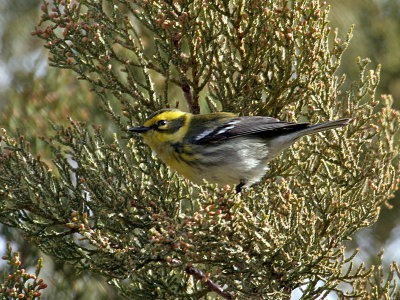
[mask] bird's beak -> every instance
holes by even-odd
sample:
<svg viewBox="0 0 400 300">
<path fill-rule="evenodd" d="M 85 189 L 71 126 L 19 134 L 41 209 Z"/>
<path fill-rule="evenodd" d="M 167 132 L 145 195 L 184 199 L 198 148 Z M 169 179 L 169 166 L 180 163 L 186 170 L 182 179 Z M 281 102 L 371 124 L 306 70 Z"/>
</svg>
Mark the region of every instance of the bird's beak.
<svg viewBox="0 0 400 300">
<path fill-rule="evenodd" d="M 139 133 L 145 133 L 149 131 L 150 130 L 152 129 L 149 127 L 144 126 L 140 126 L 138 127 L 134 127 L 129 129 L 129 131 Z"/>
</svg>

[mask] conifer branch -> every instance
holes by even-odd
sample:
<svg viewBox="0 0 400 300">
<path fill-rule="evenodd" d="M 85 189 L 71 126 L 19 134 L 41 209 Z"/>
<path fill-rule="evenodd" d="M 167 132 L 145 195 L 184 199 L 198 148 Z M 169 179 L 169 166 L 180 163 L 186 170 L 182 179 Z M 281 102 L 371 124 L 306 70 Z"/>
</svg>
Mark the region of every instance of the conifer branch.
<svg viewBox="0 0 400 300">
<path fill-rule="evenodd" d="M 187 265 L 185 269 L 185 272 L 190 275 L 191 275 L 197 279 L 200 280 L 207 285 L 210 289 L 218 294 L 224 298 L 229 300 L 238 299 L 235 297 L 230 293 L 226 291 L 221 287 L 213 281 L 203 272 L 197 268 Z"/>
<path fill-rule="evenodd" d="M 86 83 L 113 121 L 113 127 L 103 120 L 104 128 L 114 128 L 114 138 L 106 138 L 106 133 L 98 126 L 91 127 L 73 120 L 65 126 L 56 126 L 42 138 L 48 154 L 46 158 L 38 156 L 25 137 L 10 129 L 0 130 L 0 222 L 15 227 L 47 254 L 112 280 L 126 299 L 173 299 L 185 297 L 208 297 L 207 293 L 215 292 L 227 299 L 248 299 L 249 295 L 279 299 L 286 297 L 296 287 L 303 287 L 303 299 L 315 299 L 337 290 L 342 282 L 350 283 L 354 289 L 345 296 L 365 298 L 371 294 L 371 269 L 354 264 L 354 255 L 347 257 L 343 244 L 359 230 L 376 223 L 380 208 L 396 192 L 400 170 L 398 134 L 400 126 L 399 112 L 392 108 L 393 100 L 389 95 L 376 99 L 375 93 L 379 79 L 379 69 L 367 70 L 368 60 L 358 60 L 360 77 L 347 88 L 336 74 L 352 32 L 342 42 L 328 26 L 328 8 L 314 0 L 273 1 L 203 1 L 157 1 L 98 0 L 72 1 L 47 0 L 43 4 L 41 21 L 33 34 L 44 40 L 50 54 L 50 64 L 56 68 L 73 70 Z M 246 192 L 236 196 L 229 187 L 194 186 L 167 169 L 136 136 L 127 141 L 122 138 L 128 126 L 139 123 L 154 110 L 173 105 L 182 90 L 191 112 L 198 113 L 200 91 L 215 109 L 236 112 L 246 115 L 270 115 L 290 122 L 305 120 L 315 123 L 342 118 L 355 118 L 347 128 L 302 139 L 270 163 L 270 170 L 265 178 Z M 391 289 L 391 278 L 375 293 L 377 299 Z M 229 284 L 229 293 L 211 279 Z M 400 273 L 395 263 L 391 274 Z M 176 268 L 171 257 L 182 263 Z M 84 104 L 70 104 L 71 110 Z M 186 265 L 189 261 L 203 270 Z"/>
</svg>

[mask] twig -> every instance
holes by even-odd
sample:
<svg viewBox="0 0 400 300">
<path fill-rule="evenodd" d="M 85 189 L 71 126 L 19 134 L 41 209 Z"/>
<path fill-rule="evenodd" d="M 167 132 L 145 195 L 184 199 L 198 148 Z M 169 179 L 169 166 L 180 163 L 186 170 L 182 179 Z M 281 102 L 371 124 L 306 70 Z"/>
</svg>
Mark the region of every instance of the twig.
<svg viewBox="0 0 400 300">
<path fill-rule="evenodd" d="M 183 91 L 184 95 L 185 98 L 187 102 L 191 113 L 195 114 L 199 114 L 200 112 L 200 107 L 197 99 L 196 98 L 194 102 L 193 96 L 190 85 L 189 84 L 187 80 L 185 79 L 183 74 L 180 74 L 179 78 L 181 83 L 180 85 Z M 181 36 L 177 34 L 174 38 L 174 46 L 177 51 L 180 51 L 180 40 Z M 187 66 L 182 64 L 180 67 L 185 74 L 189 68 Z"/>
<path fill-rule="evenodd" d="M 185 271 L 185 272 L 199 280 L 207 284 L 207 285 L 210 289 L 218 294 L 224 298 L 227 299 L 231 300 L 236 299 L 232 294 L 228 292 L 223 290 L 220 286 L 207 277 L 202 271 L 192 266 L 186 266 Z"/>
<path fill-rule="evenodd" d="M 197 100 L 195 103 L 193 100 L 193 95 L 191 91 L 190 86 L 185 78 L 181 75 L 180 78 L 182 86 L 181 87 L 183 91 L 184 95 L 190 109 L 190 112 L 194 114 L 199 114 L 200 112 L 200 107 Z"/>
<path fill-rule="evenodd" d="M 210 289 L 226 299 L 232 300 L 238 298 L 234 298 L 234 296 L 230 293 L 226 291 L 225 291 L 217 284 L 210 279 L 208 277 L 205 273 L 198 269 L 188 264 L 185 268 L 185 272 L 190 275 L 194 276 L 197 279 L 207 284 Z M 171 260 L 167 262 L 172 266 L 177 267 L 181 266 L 182 265 L 182 261 L 177 259 L 171 259 Z"/>
</svg>

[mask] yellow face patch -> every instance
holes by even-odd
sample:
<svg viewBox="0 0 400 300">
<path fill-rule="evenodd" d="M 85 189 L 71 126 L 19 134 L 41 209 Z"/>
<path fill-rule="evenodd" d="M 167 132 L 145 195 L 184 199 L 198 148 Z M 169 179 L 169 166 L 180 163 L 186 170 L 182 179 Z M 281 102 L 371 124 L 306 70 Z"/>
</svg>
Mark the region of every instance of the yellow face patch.
<svg viewBox="0 0 400 300">
<path fill-rule="evenodd" d="M 150 128 L 155 128 L 143 134 L 144 139 L 147 144 L 157 152 L 159 152 L 165 145 L 165 143 L 175 143 L 181 140 L 185 135 L 188 128 L 187 124 L 188 124 L 190 118 L 190 114 L 177 110 L 166 110 L 157 112 L 143 123 L 144 126 Z M 184 122 L 176 126 L 178 121 Z"/>
</svg>

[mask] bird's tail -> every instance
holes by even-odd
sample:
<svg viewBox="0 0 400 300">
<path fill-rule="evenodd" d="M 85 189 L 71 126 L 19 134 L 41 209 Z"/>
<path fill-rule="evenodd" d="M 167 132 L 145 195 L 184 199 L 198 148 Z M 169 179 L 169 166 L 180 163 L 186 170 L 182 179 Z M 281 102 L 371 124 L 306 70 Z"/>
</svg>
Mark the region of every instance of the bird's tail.
<svg viewBox="0 0 400 300">
<path fill-rule="evenodd" d="M 346 119 L 342 119 L 330 121 L 313 125 L 302 130 L 302 134 L 301 136 L 313 134 L 331 129 L 343 127 L 348 125 L 351 120 L 352 119 L 347 118 Z"/>
<path fill-rule="evenodd" d="M 352 119 L 341 119 L 339 120 L 335 120 L 313 125 L 311 124 L 301 124 L 306 126 L 306 127 L 284 135 L 281 135 L 271 140 L 270 151 L 268 158 L 270 160 L 275 157 L 284 149 L 291 145 L 300 138 L 304 136 L 313 134 L 324 131 L 341 127 L 347 126 Z"/>
</svg>

